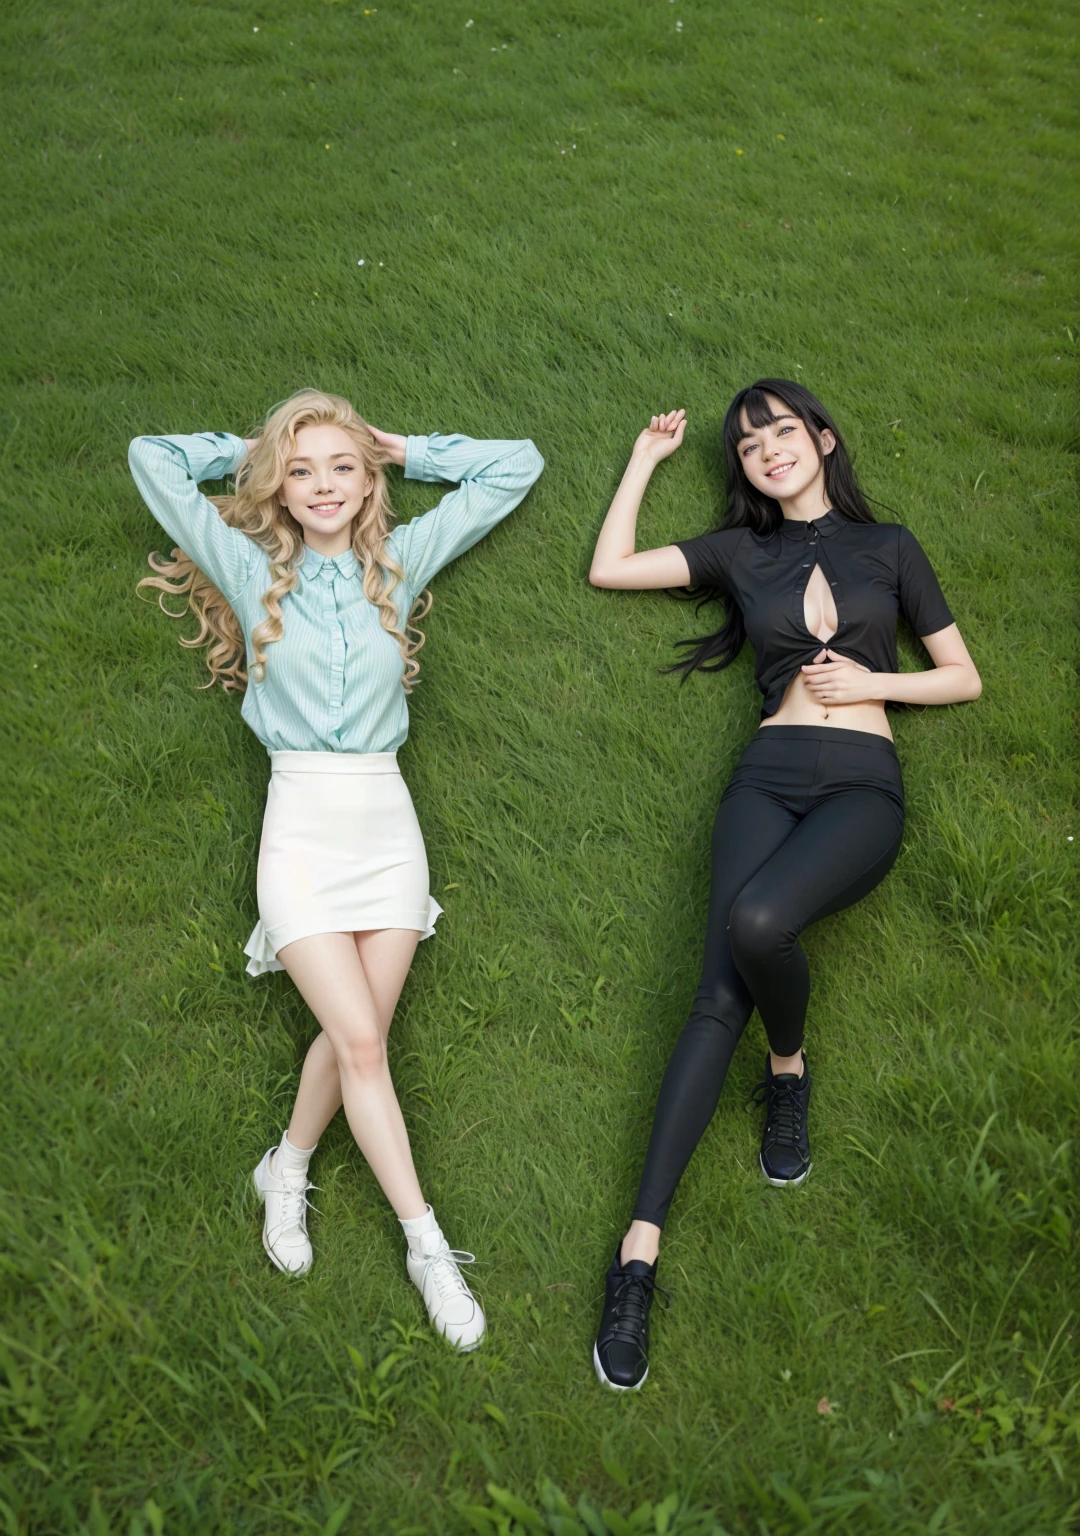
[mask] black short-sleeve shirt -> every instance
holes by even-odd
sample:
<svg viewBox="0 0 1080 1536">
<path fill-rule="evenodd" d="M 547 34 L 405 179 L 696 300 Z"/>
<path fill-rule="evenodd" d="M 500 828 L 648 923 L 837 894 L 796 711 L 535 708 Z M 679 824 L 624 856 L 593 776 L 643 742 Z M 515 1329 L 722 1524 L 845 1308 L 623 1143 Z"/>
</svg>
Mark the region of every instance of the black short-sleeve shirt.
<svg viewBox="0 0 1080 1536">
<path fill-rule="evenodd" d="M 764 697 L 763 716 L 774 715 L 799 668 L 820 652 L 823 642 L 806 628 L 804 616 L 804 592 L 815 564 L 819 563 L 833 593 L 839 626 L 829 645 L 875 672 L 897 672 L 896 619 L 901 613 L 918 637 L 931 636 L 954 622 L 930 563 L 914 535 L 902 525 L 852 523 L 833 509 L 812 522 L 785 519 L 778 533 L 763 537 L 746 528 L 726 529 L 676 543 L 688 562 L 691 586 L 715 587 L 727 593 L 739 605 L 756 657 L 756 680 Z"/>
</svg>

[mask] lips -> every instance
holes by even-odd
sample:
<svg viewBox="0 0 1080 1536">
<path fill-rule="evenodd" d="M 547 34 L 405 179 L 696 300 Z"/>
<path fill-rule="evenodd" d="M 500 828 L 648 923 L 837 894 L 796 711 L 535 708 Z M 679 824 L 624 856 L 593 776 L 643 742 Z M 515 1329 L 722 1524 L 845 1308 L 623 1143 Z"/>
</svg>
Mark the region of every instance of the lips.
<svg viewBox="0 0 1080 1536">
<path fill-rule="evenodd" d="M 322 502 L 310 505 L 309 509 L 314 515 L 322 517 L 331 517 L 336 515 L 344 504 L 341 500 L 334 502 Z"/>
</svg>

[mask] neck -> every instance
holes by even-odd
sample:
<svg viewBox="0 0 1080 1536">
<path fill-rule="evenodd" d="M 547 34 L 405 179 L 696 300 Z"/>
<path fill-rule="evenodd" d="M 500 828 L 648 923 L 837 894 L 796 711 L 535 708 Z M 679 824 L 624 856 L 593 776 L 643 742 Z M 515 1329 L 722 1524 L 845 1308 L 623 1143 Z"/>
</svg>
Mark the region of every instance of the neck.
<svg viewBox="0 0 1080 1536">
<path fill-rule="evenodd" d="M 787 520 L 808 522 L 822 516 L 831 509 L 826 493 L 824 473 L 823 469 L 810 485 L 789 500 L 780 503 L 783 517 Z"/>
<path fill-rule="evenodd" d="M 348 551 L 351 546 L 351 531 L 348 527 L 334 534 L 323 535 L 316 530 L 305 530 L 304 539 L 306 546 L 325 558 L 332 558 Z"/>
</svg>

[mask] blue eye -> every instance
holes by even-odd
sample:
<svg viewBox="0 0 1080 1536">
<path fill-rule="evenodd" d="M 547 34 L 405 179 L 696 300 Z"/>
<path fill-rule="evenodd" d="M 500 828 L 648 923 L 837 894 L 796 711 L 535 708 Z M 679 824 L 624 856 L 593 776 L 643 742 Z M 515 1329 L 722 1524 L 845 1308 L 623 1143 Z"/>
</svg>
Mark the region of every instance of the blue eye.
<svg viewBox="0 0 1080 1536">
<path fill-rule="evenodd" d="M 783 435 L 795 429 L 790 425 L 786 425 L 782 427 L 778 433 L 778 435 Z"/>
</svg>

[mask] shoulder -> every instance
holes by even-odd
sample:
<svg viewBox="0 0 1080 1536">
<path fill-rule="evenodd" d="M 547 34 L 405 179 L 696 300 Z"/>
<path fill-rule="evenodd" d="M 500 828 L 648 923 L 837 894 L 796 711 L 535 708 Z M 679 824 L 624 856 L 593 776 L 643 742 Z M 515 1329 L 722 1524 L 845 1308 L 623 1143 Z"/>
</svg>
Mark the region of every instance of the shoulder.
<svg viewBox="0 0 1080 1536">
<path fill-rule="evenodd" d="M 918 541 L 906 526 L 898 523 L 860 523 L 852 521 L 844 521 L 844 537 L 865 549 L 894 559 L 905 550 L 918 545 Z"/>
<path fill-rule="evenodd" d="M 737 560 L 740 545 L 749 530 L 743 528 L 720 529 L 695 537 L 675 541 L 675 545 L 685 557 L 690 576 L 690 586 L 725 585 Z"/>
<path fill-rule="evenodd" d="M 747 536 L 753 537 L 747 527 L 717 529 L 697 536 L 692 536 L 674 541 L 681 549 L 691 545 L 698 549 L 714 551 L 721 556 L 730 558 L 734 555 L 740 544 Z"/>
</svg>

